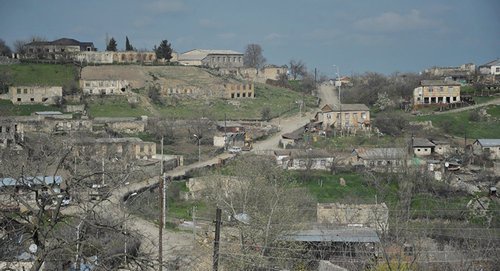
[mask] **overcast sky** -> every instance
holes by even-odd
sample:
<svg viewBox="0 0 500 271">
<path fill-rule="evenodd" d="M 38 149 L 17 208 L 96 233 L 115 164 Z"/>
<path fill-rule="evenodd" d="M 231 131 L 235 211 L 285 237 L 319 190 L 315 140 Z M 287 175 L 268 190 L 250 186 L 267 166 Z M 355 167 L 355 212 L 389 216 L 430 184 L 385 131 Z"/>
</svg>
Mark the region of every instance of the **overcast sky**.
<svg viewBox="0 0 500 271">
<path fill-rule="evenodd" d="M 496 0 L 335 0 L 185 0 L 87 0 L 83 1 L 63 0 L 0 0 L 0 37 L 10 45 L 17 39 L 26 39 L 35 34 L 50 40 L 67 37 L 83 41 L 92 41 L 99 50 L 104 50 L 106 35 L 117 39 L 119 50 L 124 48 L 126 34 L 134 47 L 150 49 L 164 39 L 169 40 L 176 51 L 181 52 L 196 48 L 209 49 L 230 49 L 243 52 L 248 43 L 260 43 L 269 64 L 287 64 L 290 59 L 303 60 L 311 71 L 316 67 L 323 74 L 334 76 L 334 64 L 340 68 L 340 73 L 346 75 L 371 71 L 386 73 L 411 71 L 416 72 L 431 66 L 452 66 L 472 62 L 479 65 L 500 57 L 500 1 Z"/>
</svg>

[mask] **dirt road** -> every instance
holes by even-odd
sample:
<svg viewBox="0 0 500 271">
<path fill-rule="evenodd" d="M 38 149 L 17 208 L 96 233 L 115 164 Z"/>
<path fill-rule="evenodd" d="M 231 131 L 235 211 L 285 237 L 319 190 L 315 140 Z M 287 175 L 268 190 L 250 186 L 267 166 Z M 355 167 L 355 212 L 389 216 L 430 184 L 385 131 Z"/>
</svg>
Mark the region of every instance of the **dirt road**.
<svg viewBox="0 0 500 271">
<path fill-rule="evenodd" d="M 319 85 L 318 91 L 318 95 L 321 100 L 320 109 L 323 105 L 327 104 L 334 105 L 339 104 L 338 91 L 336 87 L 328 82 L 322 83 L 324 84 Z"/>
<path fill-rule="evenodd" d="M 496 99 L 483 103 L 465 107 L 454 109 L 449 110 L 440 112 L 435 112 L 431 114 L 444 114 L 460 112 L 471 110 L 490 105 L 500 105 L 500 98 L 496 98 Z"/>
</svg>

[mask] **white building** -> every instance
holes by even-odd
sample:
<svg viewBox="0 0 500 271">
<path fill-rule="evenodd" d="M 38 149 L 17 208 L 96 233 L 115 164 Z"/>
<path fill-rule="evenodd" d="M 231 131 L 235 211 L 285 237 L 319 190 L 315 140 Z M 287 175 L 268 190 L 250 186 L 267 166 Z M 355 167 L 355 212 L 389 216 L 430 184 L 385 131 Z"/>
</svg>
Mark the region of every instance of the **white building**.
<svg viewBox="0 0 500 271">
<path fill-rule="evenodd" d="M 100 80 L 80 79 L 80 85 L 82 89 L 84 94 L 95 95 L 102 95 L 100 94 L 109 95 L 124 95 L 129 88 L 130 90 L 130 83 L 126 80 L 119 80 L 115 79 L 107 80 Z"/>
</svg>

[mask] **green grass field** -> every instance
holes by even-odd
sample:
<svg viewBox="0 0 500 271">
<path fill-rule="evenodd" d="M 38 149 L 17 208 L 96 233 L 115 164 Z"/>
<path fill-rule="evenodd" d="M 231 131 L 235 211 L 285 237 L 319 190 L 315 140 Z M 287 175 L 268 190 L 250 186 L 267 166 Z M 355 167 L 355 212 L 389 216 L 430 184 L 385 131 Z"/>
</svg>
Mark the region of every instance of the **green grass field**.
<svg viewBox="0 0 500 271">
<path fill-rule="evenodd" d="M 55 86 L 61 86 L 75 83 L 77 72 L 76 68 L 72 65 L 41 64 L 15 64 L 13 65 L 0 65 L 0 73 L 7 74 L 10 78 L 10 83 L 13 85 L 32 85 Z"/>
<path fill-rule="evenodd" d="M 431 120 L 434 127 L 439 127 L 444 132 L 451 135 L 462 137 L 467 133 L 468 138 L 500 138 L 500 121 L 496 120 L 492 120 L 470 121 L 469 118 L 472 111 L 465 111 L 463 112 L 442 114 L 438 115 L 417 116 L 414 120 L 423 121 Z M 494 117 L 498 118 L 500 114 L 500 106 L 488 106 L 487 112 Z"/>
<path fill-rule="evenodd" d="M 382 189 L 378 189 L 367 182 L 364 177 L 356 173 L 344 173 L 333 175 L 326 172 L 318 172 L 312 172 L 313 175 L 312 180 L 301 184 L 302 186 L 306 187 L 313 196 L 321 203 L 338 202 L 342 203 L 373 204 L 377 201 L 380 202 L 387 202 L 389 205 L 397 200 L 397 185 L 394 184 L 388 185 Z M 346 186 L 341 186 L 339 182 L 340 178 L 344 178 L 346 182 Z"/>
<path fill-rule="evenodd" d="M 11 103 L 13 102 L 6 100 L 0 100 L 0 116 L 28 116 L 35 112 L 40 111 L 60 111 L 62 110 L 58 107 L 54 106 L 47 106 L 39 104 L 40 105 L 15 105 Z"/>
<path fill-rule="evenodd" d="M 127 102 L 127 98 L 119 96 L 115 97 L 108 97 L 101 98 L 96 98 L 90 101 L 89 102 L 89 112 L 92 117 L 138 117 L 142 115 L 152 115 L 144 109 L 140 107 L 136 107 L 134 108 Z"/>
</svg>

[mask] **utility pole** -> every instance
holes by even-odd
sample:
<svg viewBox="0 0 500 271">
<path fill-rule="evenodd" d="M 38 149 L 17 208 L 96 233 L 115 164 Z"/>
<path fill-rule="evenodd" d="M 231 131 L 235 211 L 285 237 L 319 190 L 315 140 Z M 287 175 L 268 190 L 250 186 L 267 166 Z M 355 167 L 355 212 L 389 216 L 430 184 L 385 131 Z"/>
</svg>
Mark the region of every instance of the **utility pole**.
<svg viewBox="0 0 500 271">
<path fill-rule="evenodd" d="M 224 117 L 224 150 L 227 150 L 227 117 L 225 112 Z"/>
<path fill-rule="evenodd" d="M 221 228 L 222 221 L 221 220 L 221 209 L 217 207 L 216 214 L 216 220 L 214 221 L 215 225 L 215 235 L 214 246 L 213 265 L 213 271 L 218 271 L 219 253 L 220 232 Z"/>
<path fill-rule="evenodd" d="M 193 206 L 192 209 L 192 214 L 193 230 L 193 247 L 197 246 L 196 245 L 196 212 L 197 206 Z"/>
<path fill-rule="evenodd" d="M 161 144 L 161 168 L 160 172 L 161 182 L 163 182 L 163 190 L 162 188 L 163 194 L 163 199 L 162 212 L 163 216 L 162 219 L 164 227 L 166 228 L 166 215 L 167 207 L 166 209 L 167 199 L 167 181 L 166 176 L 164 170 L 164 161 L 163 148 L 164 138 L 162 135 Z"/>
<path fill-rule="evenodd" d="M 159 203 L 161 210 L 159 220 L 159 240 L 158 246 L 159 244 L 158 251 L 159 251 L 158 256 L 159 267 L 159 271 L 162 271 L 162 266 L 163 262 L 162 258 L 163 244 L 162 245 L 163 227 L 164 227 L 163 222 L 163 182 L 162 177 L 160 174 L 159 187 L 159 193 L 160 193 L 159 197 L 160 205 Z"/>
</svg>

